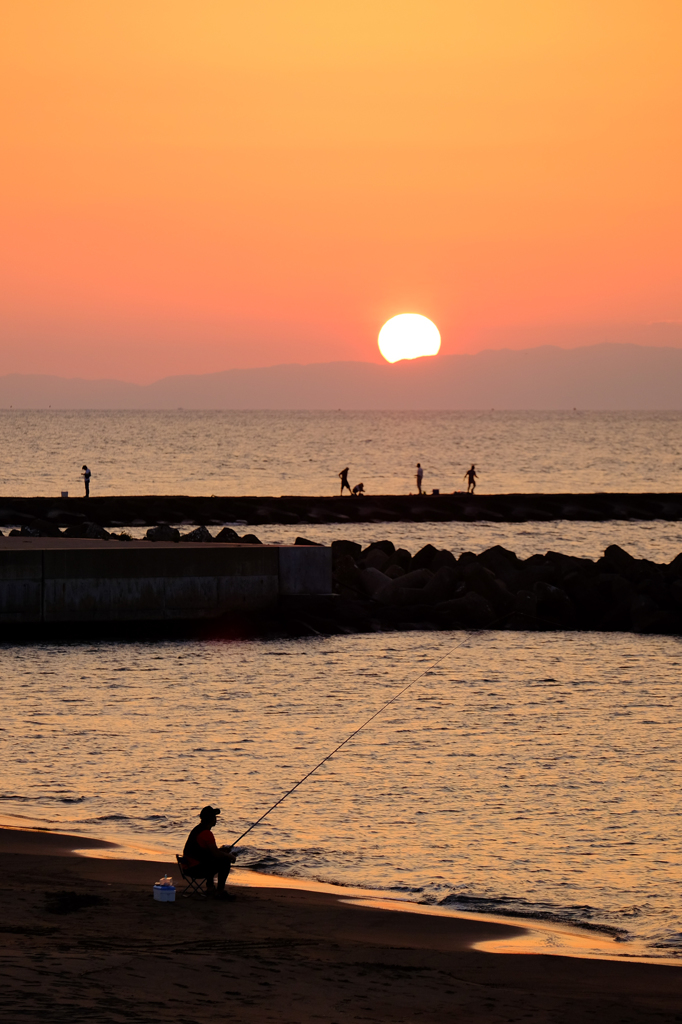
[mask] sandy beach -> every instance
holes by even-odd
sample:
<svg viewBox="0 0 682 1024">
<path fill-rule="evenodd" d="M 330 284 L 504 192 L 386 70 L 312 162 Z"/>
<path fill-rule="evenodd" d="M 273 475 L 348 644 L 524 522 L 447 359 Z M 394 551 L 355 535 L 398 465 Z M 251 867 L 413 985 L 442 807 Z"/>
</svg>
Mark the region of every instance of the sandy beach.
<svg viewBox="0 0 682 1024">
<path fill-rule="evenodd" d="M 39 831 L 0 829 L 0 857 L 4 883 L 2 925 L 2 1020 L 29 1022 L 218 1022 L 340 1022 L 350 1020 L 403 1024 L 451 1021 L 484 1022 L 641 1022 L 682 1020 L 682 972 L 674 966 L 524 953 L 497 953 L 473 947 L 479 943 L 504 945 L 524 936 L 524 928 L 489 921 L 392 911 L 341 901 L 337 895 L 293 888 L 267 877 L 263 885 L 232 885 L 233 903 L 181 898 L 171 905 L 153 901 L 151 885 L 165 871 L 178 875 L 172 863 L 120 859 L 111 844 Z"/>
</svg>

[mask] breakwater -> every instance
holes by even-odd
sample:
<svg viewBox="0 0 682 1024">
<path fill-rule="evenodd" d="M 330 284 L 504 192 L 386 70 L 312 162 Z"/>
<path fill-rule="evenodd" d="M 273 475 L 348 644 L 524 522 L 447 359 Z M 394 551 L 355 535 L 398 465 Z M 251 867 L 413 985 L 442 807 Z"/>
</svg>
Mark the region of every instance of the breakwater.
<svg viewBox="0 0 682 1024">
<path fill-rule="evenodd" d="M 313 631 L 324 633 L 384 630 L 443 629 L 591 630 L 673 634 L 682 633 L 682 553 L 667 565 L 637 558 L 616 545 L 610 545 L 600 559 L 581 558 L 550 551 L 524 559 L 498 545 L 477 555 L 466 551 L 460 557 L 428 545 L 413 554 L 386 541 L 377 541 L 362 550 L 359 544 L 343 540 L 332 544 L 335 604 L 324 608 L 310 601 L 298 606 L 298 621 L 308 624 Z"/>
<path fill-rule="evenodd" d="M 201 636 L 328 635 L 361 632 L 437 629 L 579 630 L 682 634 L 682 553 L 666 564 L 635 558 L 618 545 L 610 545 L 598 560 L 550 551 L 523 559 L 498 544 L 477 555 L 467 550 L 457 558 L 451 551 L 427 544 L 414 554 L 388 540 L 375 541 L 364 548 L 352 540 L 336 540 L 328 547 L 298 538 L 296 545 L 268 545 L 238 537 L 226 542 L 216 541 L 203 526 L 171 540 L 171 527 L 150 528 L 150 540 L 113 543 L 104 539 L 18 536 L 0 539 L 0 625 L 11 629 L 25 624 L 94 626 L 100 630 L 108 624 L 163 623 L 174 630 L 182 622 L 205 623 Z"/>
<path fill-rule="evenodd" d="M 682 520 L 682 493 L 500 494 L 458 494 L 364 496 L 360 498 L 297 496 L 270 497 L 188 496 L 113 496 L 84 498 L 8 497 L 0 499 L 0 528 L 29 525 L 36 519 L 60 527 L 71 527 L 88 521 L 104 527 L 152 526 L 160 523 L 210 525 L 239 522 L 244 525 L 375 522 L 545 522 L 554 520 L 593 521 L 624 520 Z"/>
</svg>

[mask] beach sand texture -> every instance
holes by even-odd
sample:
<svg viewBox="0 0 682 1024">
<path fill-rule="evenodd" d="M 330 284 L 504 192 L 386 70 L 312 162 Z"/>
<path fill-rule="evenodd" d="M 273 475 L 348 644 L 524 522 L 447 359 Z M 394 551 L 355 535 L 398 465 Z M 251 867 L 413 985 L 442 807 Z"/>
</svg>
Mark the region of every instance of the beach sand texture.
<svg viewBox="0 0 682 1024">
<path fill-rule="evenodd" d="M 73 848 L 103 848 L 109 844 L 43 832 L 1 829 L 0 860 L 4 880 L 0 929 L 2 985 L 0 1020 L 16 1022 L 64 1022 L 208 1024 L 224 1021 L 285 1024 L 353 1021 L 434 1024 L 457 1022 L 497 1024 L 521 1020 L 539 1024 L 672 1022 L 682 1020 L 682 971 L 672 966 L 566 957 L 491 953 L 472 948 L 475 943 L 511 938 L 524 930 L 493 922 L 424 916 L 349 905 L 333 895 L 287 888 L 233 888 L 238 898 L 232 903 L 180 898 L 174 905 L 153 902 L 150 885 L 170 864 L 74 855 Z M 73 910 L 74 900 L 59 893 L 74 893 L 91 898 L 91 905 Z"/>
</svg>

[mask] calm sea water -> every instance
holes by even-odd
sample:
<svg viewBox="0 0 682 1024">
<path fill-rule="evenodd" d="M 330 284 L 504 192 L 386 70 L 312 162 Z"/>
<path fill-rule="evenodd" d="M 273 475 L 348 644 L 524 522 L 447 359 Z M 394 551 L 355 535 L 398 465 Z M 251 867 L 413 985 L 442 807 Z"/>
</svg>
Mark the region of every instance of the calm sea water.
<svg viewBox="0 0 682 1024">
<path fill-rule="evenodd" d="M 0 410 L 0 487 L 6 495 L 43 495 L 82 492 L 81 465 L 86 462 L 93 471 L 92 495 L 126 494 L 323 495 L 338 492 L 338 471 L 349 464 L 351 484 L 362 481 L 369 494 L 409 493 L 413 488 L 416 462 L 425 468 L 424 487 L 445 492 L 464 489 L 463 473 L 473 461 L 478 466 L 480 492 L 682 491 L 682 413 L 491 412 L 198 412 L 14 411 Z"/>
<path fill-rule="evenodd" d="M 679 638 L 606 634 L 519 634 L 490 632 L 430 668 L 463 634 L 418 633 L 275 642 L 38 645 L 0 648 L 0 718 L 3 742 L 2 811 L 49 827 L 87 835 L 131 838 L 176 852 L 202 804 L 212 801 L 223 808 L 218 840 L 234 838 L 300 776 L 405 683 L 426 669 L 424 677 L 289 799 L 250 837 L 243 861 L 271 871 L 381 889 L 417 900 L 482 911 L 542 915 L 623 930 L 625 956 L 644 946 L 655 956 L 682 950 L 681 864 L 682 648 Z"/>
<path fill-rule="evenodd" d="M 326 545 L 338 539 L 350 539 L 365 546 L 378 539 L 389 539 L 398 547 L 406 548 L 413 554 L 428 543 L 453 551 L 457 557 L 466 549 L 478 553 L 499 543 L 523 558 L 553 550 L 580 557 L 599 558 L 609 544 L 618 544 L 637 558 L 646 558 L 659 563 L 669 563 L 682 551 L 682 524 L 668 521 L 620 521 L 601 523 L 559 521 L 544 523 L 359 523 L 344 527 L 334 524 L 308 524 L 293 526 L 269 524 L 256 527 L 234 524 L 241 534 L 254 532 L 263 543 L 292 543 L 300 536 Z M 128 527 L 126 531 L 138 539 L 144 538 L 148 527 Z M 215 536 L 221 527 L 212 527 L 208 530 Z M 180 524 L 180 531 L 188 531 L 192 527 Z"/>
<path fill-rule="evenodd" d="M 645 945 L 650 954 L 682 953 L 680 767 L 682 760 L 680 646 L 678 638 L 613 634 L 486 634 L 431 670 L 433 662 L 463 635 L 416 632 L 280 642 L 189 642 L 0 646 L 0 737 L 4 744 L 0 812 L 64 831 L 136 841 L 176 852 L 200 805 L 211 801 L 224 807 L 220 841 L 238 834 L 314 763 L 400 687 L 426 668 L 426 676 L 290 799 L 251 838 L 244 860 L 264 870 L 380 889 L 414 899 L 480 911 L 542 915 L 623 930 L 625 955 Z M 79 493 L 82 462 L 93 467 L 93 494 L 129 493 L 250 494 L 334 494 L 340 467 L 375 493 L 409 493 L 416 461 L 423 462 L 428 488 L 460 489 L 465 467 L 476 461 L 482 491 L 682 491 L 681 414 L 506 413 L 26 412 L 0 411 L 1 485 L 5 495 Z M 385 536 L 414 551 L 427 542 L 459 552 L 503 544 L 523 556 L 552 549 L 596 558 L 610 542 L 662 563 L 682 551 L 682 528 L 673 522 L 515 524 L 372 524 L 257 528 L 263 541 L 290 541 L 299 533 L 326 542 L 343 535 L 364 543 Z"/>
</svg>

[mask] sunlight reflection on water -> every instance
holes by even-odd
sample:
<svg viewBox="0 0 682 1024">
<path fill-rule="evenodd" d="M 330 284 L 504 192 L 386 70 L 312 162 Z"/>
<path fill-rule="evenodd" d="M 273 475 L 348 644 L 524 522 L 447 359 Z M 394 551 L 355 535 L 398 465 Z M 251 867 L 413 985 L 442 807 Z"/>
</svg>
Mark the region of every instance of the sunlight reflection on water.
<svg viewBox="0 0 682 1024">
<path fill-rule="evenodd" d="M 245 863 L 260 863 L 261 869 L 369 887 L 476 912 L 546 916 L 625 929 L 653 944 L 678 945 L 681 825 L 678 774 L 682 751 L 680 704 L 682 649 L 678 638 L 616 634 L 486 633 L 432 670 L 433 660 L 463 638 L 459 633 L 412 633 L 288 641 L 111 643 L 1 647 L 4 778 L 0 810 L 65 831 L 105 838 L 130 837 L 176 852 L 201 805 L 210 801 L 224 808 L 217 835 L 221 842 L 240 832 L 314 763 L 406 682 L 428 668 L 426 676 L 274 813 L 251 837 Z"/>
<path fill-rule="evenodd" d="M 682 491 L 681 412 L 482 412 L 141 411 L 4 410 L 0 410 L 0 448 L 13 453 L 0 470 L 0 485 L 6 495 L 82 494 L 81 465 L 85 462 L 93 469 L 92 494 L 319 495 L 339 493 L 338 470 L 349 464 L 351 484 L 363 481 L 368 494 L 396 494 L 414 491 L 416 462 L 425 468 L 425 489 L 439 488 L 443 493 L 464 489 L 463 473 L 473 461 L 478 466 L 480 493 L 533 492 Z"/>
</svg>

